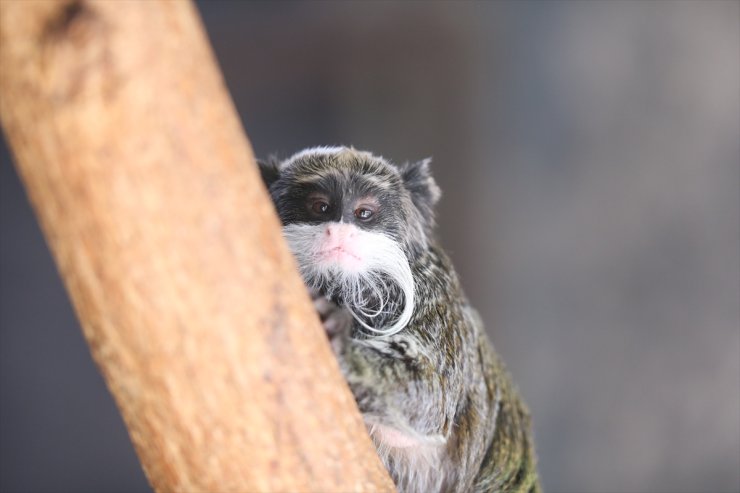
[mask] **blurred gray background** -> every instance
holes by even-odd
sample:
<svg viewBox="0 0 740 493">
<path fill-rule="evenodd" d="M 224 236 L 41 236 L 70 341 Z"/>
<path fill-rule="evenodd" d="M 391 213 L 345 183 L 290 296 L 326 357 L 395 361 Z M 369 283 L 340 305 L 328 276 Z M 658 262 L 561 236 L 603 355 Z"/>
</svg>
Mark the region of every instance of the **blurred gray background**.
<svg viewBox="0 0 740 493">
<path fill-rule="evenodd" d="M 374 3 L 204 2 L 198 4 L 228 84 L 257 155 L 283 157 L 310 145 L 352 144 L 398 162 L 430 156 L 445 197 L 439 205 L 439 231 L 468 291 L 532 410 L 544 487 L 550 492 L 740 492 L 740 5 L 737 1 L 631 2 Z M 50 257 L 2 143 L 0 176 L 0 491 L 69 492 L 149 491 L 116 409 L 90 357 Z"/>
</svg>

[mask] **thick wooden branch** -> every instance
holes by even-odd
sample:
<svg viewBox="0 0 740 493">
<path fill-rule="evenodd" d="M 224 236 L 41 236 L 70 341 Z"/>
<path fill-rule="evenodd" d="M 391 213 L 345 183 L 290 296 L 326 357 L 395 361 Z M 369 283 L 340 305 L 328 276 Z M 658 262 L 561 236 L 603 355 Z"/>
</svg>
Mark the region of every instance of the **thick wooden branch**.
<svg viewBox="0 0 740 493">
<path fill-rule="evenodd" d="M 148 478 L 157 491 L 251 492 L 256 491 L 392 491 L 393 487 L 373 449 L 352 398 L 341 377 L 291 257 L 280 236 L 280 228 L 193 5 L 184 1 L 4 1 L 0 2 L 0 116 L 18 168 L 75 307 L 93 355 L 121 411 Z"/>
</svg>

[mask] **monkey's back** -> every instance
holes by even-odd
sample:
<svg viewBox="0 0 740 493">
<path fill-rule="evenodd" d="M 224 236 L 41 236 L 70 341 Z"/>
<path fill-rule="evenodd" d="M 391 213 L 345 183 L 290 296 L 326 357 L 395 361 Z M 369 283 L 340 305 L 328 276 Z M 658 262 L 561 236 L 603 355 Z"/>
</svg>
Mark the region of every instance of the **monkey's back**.
<svg viewBox="0 0 740 493">
<path fill-rule="evenodd" d="M 447 395 L 456 397 L 458 402 L 448 443 L 447 455 L 458 465 L 442 490 L 453 492 L 540 492 L 529 413 L 500 358 L 487 338 L 482 322 L 476 311 L 470 307 L 449 258 L 437 245 L 431 245 L 429 250 L 415 267 L 416 277 L 425 280 L 418 285 L 422 300 L 419 316 L 409 328 L 438 351 L 446 356 L 436 363 L 445 376 Z"/>
</svg>

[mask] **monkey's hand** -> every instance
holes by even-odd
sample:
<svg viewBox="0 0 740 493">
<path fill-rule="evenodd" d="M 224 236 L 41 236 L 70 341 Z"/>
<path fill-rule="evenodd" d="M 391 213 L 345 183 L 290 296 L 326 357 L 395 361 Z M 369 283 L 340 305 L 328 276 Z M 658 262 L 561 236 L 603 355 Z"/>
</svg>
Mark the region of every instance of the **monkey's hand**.
<svg viewBox="0 0 740 493">
<path fill-rule="evenodd" d="M 314 305 L 320 317 L 323 326 L 330 340 L 335 339 L 338 335 L 347 334 L 350 330 L 353 323 L 353 319 L 349 311 L 333 302 L 319 293 L 315 291 L 311 293 Z"/>
</svg>

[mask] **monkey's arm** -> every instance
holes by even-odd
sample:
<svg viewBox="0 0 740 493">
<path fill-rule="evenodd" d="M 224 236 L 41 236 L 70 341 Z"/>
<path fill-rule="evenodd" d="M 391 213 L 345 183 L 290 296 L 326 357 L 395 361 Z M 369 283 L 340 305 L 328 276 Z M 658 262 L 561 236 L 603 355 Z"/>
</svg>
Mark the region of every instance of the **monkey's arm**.
<svg viewBox="0 0 740 493">
<path fill-rule="evenodd" d="M 445 403 L 446 391 L 449 387 L 424 349 L 413 336 L 397 334 L 389 337 L 377 337 L 365 340 L 344 339 L 337 354 L 341 368 L 357 400 L 359 407 L 369 424 L 378 426 L 382 431 L 391 428 L 410 440 L 428 444 L 443 444 L 446 440 L 455 409 Z"/>
<path fill-rule="evenodd" d="M 431 359 L 426 343 L 421 341 L 409 330 L 392 336 L 355 339 L 351 337 L 353 320 L 346 310 L 321 297 L 315 297 L 314 302 L 329 337 L 343 373 L 356 398 L 359 407 L 371 428 L 382 431 L 394 430 L 391 438 L 401 441 L 405 439 L 430 444 L 441 444 L 445 442 L 454 413 L 454 400 L 449 392 L 450 380 L 439 371 L 440 363 Z"/>
</svg>

